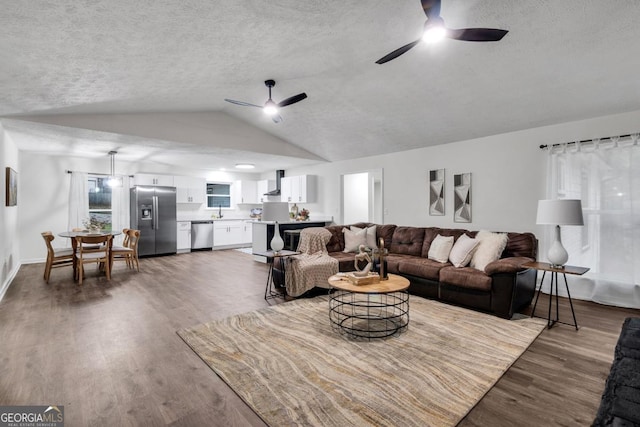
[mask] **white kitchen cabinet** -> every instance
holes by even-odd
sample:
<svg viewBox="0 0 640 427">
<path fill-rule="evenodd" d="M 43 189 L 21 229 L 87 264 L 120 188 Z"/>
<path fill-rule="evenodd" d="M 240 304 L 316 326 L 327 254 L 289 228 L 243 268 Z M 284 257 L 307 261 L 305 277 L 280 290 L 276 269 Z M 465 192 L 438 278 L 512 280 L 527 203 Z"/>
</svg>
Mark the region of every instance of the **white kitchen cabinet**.
<svg viewBox="0 0 640 427">
<path fill-rule="evenodd" d="M 265 196 L 265 193 L 276 189 L 276 184 L 275 180 L 261 180 L 257 182 L 257 199 L 259 203 L 268 202 L 268 196 Z"/>
<path fill-rule="evenodd" d="M 235 204 L 255 204 L 259 203 L 257 195 L 257 181 L 249 181 L 243 180 L 234 182 Z"/>
<path fill-rule="evenodd" d="M 205 202 L 206 182 L 204 178 L 185 176 L 174 176 L 174 184 L 176 187 L 176 203 L 194 203 L 201 204 Z"/>
<path fill-rule="evenodd" d="M 299 198 L 298 202 L 308 203 L 312 203 L 316 201 L 316 191 L 317 181 L 315 175 L 301 175 L 299 182 Z"/>
<path fill-rule="evenodd" d="M 302 176 L 283 177 L 281 181 L 281 201 L 292 203 L 310 203 L 315 202 L 316 196 L 316 175 L 300 175 Z"/>
<path fill-rule="evenodd" d="M 293 179 L 298 177 L 282 177 L 281 180 L 281 192 L 280 196 L 282 202 L 292 202 L 293 194 Z"/>
<path fill-rule="evenodd" d="M 244 229 L 242 220 L 224 220 L 222 221 L 214 221 L 214 229 L 213 244 L 214 248 L 220 246 L 239 245 L 243 243 L 243 238 Z"/>
<path fill-rule="evenodd" d="M 253 225 L 251 221 L 243 221 L 242 244 L 248 244 L 252 242 L 252 227 Z"/>
<path fill-rule="evenodd" d="M 177 252 L 189 252 L 191 248 L 191 221 L 177 221 Z"/>
<path fill-rule="evenodd" d="M 174 186 L 174 176 L 170 175 L 154 174 L 147 174 L 142 173 L 134 175 L 134 181 L 135 185 L 143 185 L 166 186 Z"/>
</svg>

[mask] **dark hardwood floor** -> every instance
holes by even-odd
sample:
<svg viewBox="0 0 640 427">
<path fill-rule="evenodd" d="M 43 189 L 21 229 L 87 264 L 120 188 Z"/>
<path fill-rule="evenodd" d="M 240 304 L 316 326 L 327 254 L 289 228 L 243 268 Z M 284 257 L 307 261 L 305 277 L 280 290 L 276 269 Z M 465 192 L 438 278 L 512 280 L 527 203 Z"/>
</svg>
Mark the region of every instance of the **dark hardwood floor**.
<svg viewBox="0 0 640 427">
<path fill-rule="evenodd" d="M 44 264 L 23 265 L 0 305 L 0 405 L 65 405 L 66 426 L 174 425 L 179 426 L 264 426 L 263 422 L 185 345 L 174 331 L 181 328 L 268 306 L 263 298 L 267 266 L 253 261 L 250 255 L 231 250 L 141 259 L 139 274 L 121 264 L 116 266 L 110 283 L 89 268 L 82 288 L 71 281 L 71 269 L 53 269 L 48 286 L 42 279 Z M 464 426 L 562 426 L 589 425 L 597 409 L 623 318 L 638 315 L 638 311 L 602 306 L 594 303 L 574 302 L 580 330 L 563 325 L 545 331 L 460 424 Z M 571 318 L 566 301 L 562 300 L 561 318 Z M 548 300 L 543 295 L 539 303 L 544 307 Z"/>
</svg>

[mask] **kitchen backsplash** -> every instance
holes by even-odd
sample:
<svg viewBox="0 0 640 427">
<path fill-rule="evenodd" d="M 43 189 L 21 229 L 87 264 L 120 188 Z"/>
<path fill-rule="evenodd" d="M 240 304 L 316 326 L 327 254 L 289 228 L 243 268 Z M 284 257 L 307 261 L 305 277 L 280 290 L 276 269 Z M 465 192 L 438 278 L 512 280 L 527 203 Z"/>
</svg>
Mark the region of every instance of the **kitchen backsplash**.
<svg viewBox="0 0 640 427">
<path fill-rule="evenodd" d="M 203 205 L 179 204 L 177 206 L 177 221 L 196 220 L 204 220 L 213 219 L 212 215 L 218 215 L 218 209 L 205 209 Z M 222 209 L 222 214 L 224 219 L 250 219 L 250 209 L 255 206 L 248 204 L 246 209 Z"/>
</svg>

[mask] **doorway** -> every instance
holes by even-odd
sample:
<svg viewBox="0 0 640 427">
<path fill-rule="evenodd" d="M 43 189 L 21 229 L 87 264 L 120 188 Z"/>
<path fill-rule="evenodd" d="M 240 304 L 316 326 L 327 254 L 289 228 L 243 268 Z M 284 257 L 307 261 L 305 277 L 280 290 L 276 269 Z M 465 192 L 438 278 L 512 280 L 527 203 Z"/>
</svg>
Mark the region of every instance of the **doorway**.
<svg viewBox="0 0 640 427">
<path fill-rule="evenodd" d="M 383 169 L 376 169 L 356 173 L 344 174 L 341 177 L 341 191 L 342 195 L 341 208 L 342 224 L 351 224 L 359 222 L 369 222 L 379 224 L 383 224 Z"/>
</svg>

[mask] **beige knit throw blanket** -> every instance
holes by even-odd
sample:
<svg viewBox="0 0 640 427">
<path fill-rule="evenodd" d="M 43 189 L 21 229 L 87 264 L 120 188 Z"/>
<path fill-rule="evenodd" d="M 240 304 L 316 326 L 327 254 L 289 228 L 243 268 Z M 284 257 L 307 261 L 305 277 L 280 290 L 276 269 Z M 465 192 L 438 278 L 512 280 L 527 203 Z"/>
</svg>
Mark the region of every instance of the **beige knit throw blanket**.
<svg viewBox="0 0 640 427">
<path fill-rule="evenodd" d="M 290 257 L 286 259 L 286 268 L 285 281 L 287 294 L 291 296 L 296 297 L 317 286 L 324 287 L 328 287 L 328 278 L 338 272 L 338 261 L 328 255 L 326 245 L 331 238 L 331 233 L 324 228 L 319 228 L 314 227 L 302 229 L 298 249 L 301 254 Z"/>
</svg>

